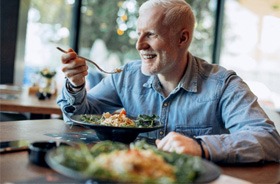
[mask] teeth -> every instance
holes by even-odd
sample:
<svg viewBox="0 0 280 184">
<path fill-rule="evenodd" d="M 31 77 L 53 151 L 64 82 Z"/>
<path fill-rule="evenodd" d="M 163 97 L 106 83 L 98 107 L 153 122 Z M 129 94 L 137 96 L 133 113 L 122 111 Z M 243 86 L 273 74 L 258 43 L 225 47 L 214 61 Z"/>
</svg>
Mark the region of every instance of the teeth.
<svg viewBox="0 0 280 184">
<path fill-rule="evenodd" d="M 155 57 L 157 55 L 143 55 L 143 58 L 146 59 L 151 59 Z"/>
</svg>

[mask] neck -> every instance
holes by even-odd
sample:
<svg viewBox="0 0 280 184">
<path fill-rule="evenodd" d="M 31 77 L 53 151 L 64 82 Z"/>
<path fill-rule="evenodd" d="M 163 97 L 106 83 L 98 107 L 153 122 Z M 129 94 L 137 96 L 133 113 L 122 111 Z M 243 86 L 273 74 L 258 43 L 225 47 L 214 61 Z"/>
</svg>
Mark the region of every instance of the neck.
<svg viewBox="0 0 280 184">
<path fill-rule="evenodd" d="M 165 74 L 158 74 L 159 81 L 161 82 L 162 87 L 165 98 L 166 97 L 177 87 L 183 76 L 185 72 L 187 65 L 188 62 L 187 57 L 187 56 L 182 60 L 181 61 L 183 62 L 178 62 L 178 64 L 174 67 L 173 67 L 172 71 L 170 71 Z"/>
<path fill-rule="evenodd" d="M 170 93 L 175 89 L 179 82 L 180 81 L 174 81 L 162 79 L 159 78 L 160 82 L 161 80 L 162 90 L 165 97 L 169 96 Z"/>
</svg>

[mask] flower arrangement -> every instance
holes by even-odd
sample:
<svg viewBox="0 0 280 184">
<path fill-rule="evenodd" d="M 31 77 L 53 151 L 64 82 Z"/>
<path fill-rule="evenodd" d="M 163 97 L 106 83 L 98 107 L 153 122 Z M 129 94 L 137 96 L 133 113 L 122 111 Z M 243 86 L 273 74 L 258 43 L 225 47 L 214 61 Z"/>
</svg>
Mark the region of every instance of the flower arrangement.
<svg viewBox="0 0 280 184">
<path fill-rule="evenodd" d="M 39 72 L 41 76 L 42 76 L 49 79 L 53 78 L 56 74 L 56 71 L 52 71 L 47 68 L 44 69 Z"/>
</svg>

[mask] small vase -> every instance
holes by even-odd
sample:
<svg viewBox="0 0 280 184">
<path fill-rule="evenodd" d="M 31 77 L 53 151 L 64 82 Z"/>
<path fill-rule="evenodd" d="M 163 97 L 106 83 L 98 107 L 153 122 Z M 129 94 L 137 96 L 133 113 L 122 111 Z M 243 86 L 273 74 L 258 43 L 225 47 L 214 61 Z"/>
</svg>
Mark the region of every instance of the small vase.
<svg viewBox="0 0 280 184">
<path fill-rule="evenodd" d="M 56 84 L 54 78 L 50 78 L 42 77 L 40 81 L 39 88 L 39 92 L 44 95 L 44 96 L 49 98 L 54 94 L 56 93 Z"/>
</svg>

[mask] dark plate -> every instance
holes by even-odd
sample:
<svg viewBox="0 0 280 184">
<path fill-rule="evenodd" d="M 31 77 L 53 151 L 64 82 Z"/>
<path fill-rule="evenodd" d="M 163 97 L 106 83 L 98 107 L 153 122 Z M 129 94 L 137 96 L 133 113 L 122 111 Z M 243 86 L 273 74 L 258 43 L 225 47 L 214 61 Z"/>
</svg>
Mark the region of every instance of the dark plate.
<svg viewBox="0 0 280 184">
<path fill-rule="evenodd" d="M 129 143 L 134 141 L 140 133 L 148 132 L 163 128 L 163 125 L 159 125 L 152 127 L 146 127 L 142 128 L 136 127 L 121 127 L 107 126 L 95 124 L 81 120 L 83 115 L 74 115 L 70 118 L 75 124 L 83 126 L 87 128 L 94 129 L 97 135 L 100 140 L 108 140 L 121 142 L 125 143 Z M 84 114 L 87 115 L 91 115 L 89 114 Z M 95 116 L 100 116 L 98 115 L 97 115 Z M 156 123 L 159 124 L 159 122 Z"/>
<path fill-rule="evenodd" d="M 94 178 L 89 178 L 84 175 L 80 172 L 74 170 L 70 168 L 64 166 L 57 162 L 53 158 L 55 157 L 56 151 L 52 150 L 47 153 L 46 157 L 46 161 L 49 166 L 54 170 L 63 175 L 80 181 L 83 183 L 107 183 L 109 182 L 95 180 Z M 213 181 L 219 177 L 221 173 L 219 167 L 212 163 L 206 160 L 202 160 L 202 166 L 203 170 L 193 183 L 195 184 L 202 183 L 208 183 Z"/>
</svg>

